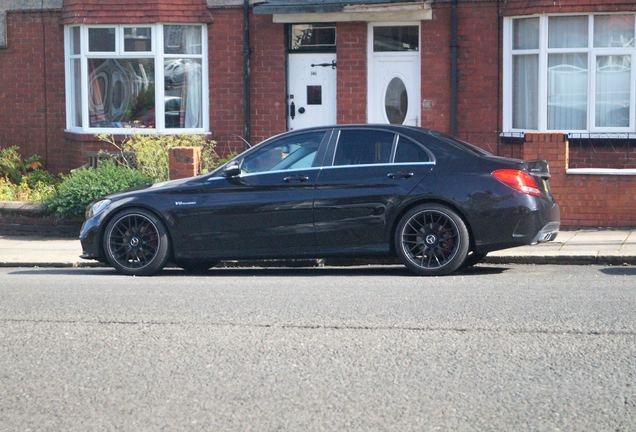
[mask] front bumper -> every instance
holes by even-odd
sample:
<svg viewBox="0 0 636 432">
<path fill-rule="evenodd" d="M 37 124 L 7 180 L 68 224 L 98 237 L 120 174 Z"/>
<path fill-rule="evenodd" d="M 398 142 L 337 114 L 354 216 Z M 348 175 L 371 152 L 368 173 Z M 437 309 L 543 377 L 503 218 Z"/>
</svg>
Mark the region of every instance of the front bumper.
<svg viewBox="0 0 636 432">
<path fill-rule="evenodd" d="M 87 219 L 82 226 L 79 237 L 82 247 L 82 254 L 79 258 L 103 261 L 104 259 L 103 252 L 101 246 L 100 218 L 94 216 L 93 218 Z"/>
</svg>

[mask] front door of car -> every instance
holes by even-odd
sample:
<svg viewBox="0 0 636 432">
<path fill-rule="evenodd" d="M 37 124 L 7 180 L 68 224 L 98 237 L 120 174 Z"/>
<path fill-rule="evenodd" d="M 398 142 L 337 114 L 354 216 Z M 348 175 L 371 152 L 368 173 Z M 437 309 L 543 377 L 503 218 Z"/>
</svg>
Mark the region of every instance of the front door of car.
<svg viewBox="0 0 636 432">
<path fill-rule="evenodd" d="M 432 156 L 425 148 L 403 136 L 391 132 L 366 128 L 362 129 L 341 129 L 334 150 L 330 151 L 333 162 L 332 166 L 323 168 L 317 182 L 314 209 L 317 248 L 323 252 L 347 250 L 351 252 L 385 252 L 388 246 L 386 233 L 392 216 L 411 190 L 431 172 L 433 165 Z"/>
<path fill-rule="evenodd" d="M 252 258 L 299 255 L 315 248 L 312 209 L 315 183 L 330 130 L 300 133 L 283 137 L 258 147 L 244 156 L 241 161 L 241 174 L 231 178 L 216 178 L 210 180 L 210 188 L 199 214 L 201 237 L 204 253 L 210 257 L 239 258 Z"/>
</svg>

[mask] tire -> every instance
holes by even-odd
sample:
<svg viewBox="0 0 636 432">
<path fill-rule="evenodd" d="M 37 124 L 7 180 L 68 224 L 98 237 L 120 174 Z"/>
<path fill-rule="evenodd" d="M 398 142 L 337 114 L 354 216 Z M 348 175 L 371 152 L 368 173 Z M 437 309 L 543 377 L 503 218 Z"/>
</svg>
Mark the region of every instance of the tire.
<svg viewBox="0 0 636 432">
<path fill-rule="evenodd" d="M 467 255 L 467 256 L 464 262 L 461 267 L 464 268 L 468 268 L 473 266 L 479 263 L 487 256 L 487 252 L 472 252 Z"/>
<path fill-rule="evenodd" d="M 459 269 L 464 262 L 468 253 L 470 240 L 468 230 L 463 220 L 456 212 L 445 206 L 437 204 L 425 204 L 414 207 L 401 217 L 394 234 L 394 246 L 399 258 L 410 271 L 418 275 L 427 276 L 447 275 Z"/>
<path fill-rule="evenodd" d="M 148 276 L 160 271 L 166 264 L 170 249 L 168 233 L 162 221 L 153 214 L 143 209 L 130 208 L 117 213 L 106 226 L 103 237 L 103 248 L 106 259 L 116 270 L 123 274 L 137 276 Z"/>
<path fill-rule="evenodd" d="M 201 274 L 206 272 L 212 267 L 218 263 L 216 261 L 202 262 L 197 262 L 191 261 L 193 262 L 181 262 L 176 265 L 182 268 L 185 272 L 193 274 Z"/>
</svg>

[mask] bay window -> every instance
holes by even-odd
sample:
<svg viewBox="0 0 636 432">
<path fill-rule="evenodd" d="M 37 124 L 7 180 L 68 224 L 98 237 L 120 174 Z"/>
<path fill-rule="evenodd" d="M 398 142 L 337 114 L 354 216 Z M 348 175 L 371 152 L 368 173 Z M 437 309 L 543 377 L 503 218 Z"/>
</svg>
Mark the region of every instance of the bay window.
<svg viewBox="0 0 636 432">
<path fill-rule="evenodd" d="M 126 133 L 130 132 L 193 133 L 208 131 L 208 105 L 206 47 L 205 27 L 200 25 L 155 24 L 113 25 L 69 26 L 65 29 L 66 71 L 67 129 L 74 132 L 93 133 Z"/>
<path fill-rule="evenodd" d="M 636 100 L 634 90 L 636 86 L 636 74 L 632 65 L 636 51 L 634 40 L 636 29 L 636 15 L 632 13 L 569 15 L 547 15 L 505 18 L 504 25 L 504 129 L 508 132 L 533 130 L 544 131 L 587 132 L 627 132 L 636 130 Z"/>
</svg>

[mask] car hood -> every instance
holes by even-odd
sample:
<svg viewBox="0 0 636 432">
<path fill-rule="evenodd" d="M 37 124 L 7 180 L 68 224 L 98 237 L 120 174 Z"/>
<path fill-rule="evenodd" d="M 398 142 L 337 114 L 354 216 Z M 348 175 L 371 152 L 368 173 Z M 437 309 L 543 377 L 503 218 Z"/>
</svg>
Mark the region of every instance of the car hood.
<svg viewBox="0 0 636 432">
<path fill-rule="evenodd" d="M 106 199 L 117 200 L 131 197 L 136 195 L 148 193 L 159 192 L 165 190 L 172 189 L 183 185 L 196 179 L 192 177 L 188 178 L 173 180 L 165 181 L 144 186 L 142 186 L 119 192 L 111 194 L 105 197 Z"/>
</svg>

